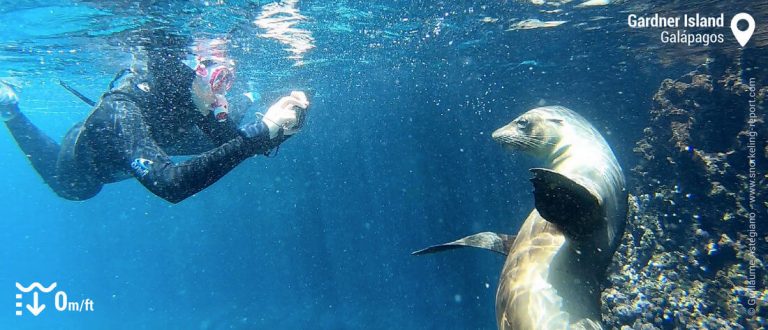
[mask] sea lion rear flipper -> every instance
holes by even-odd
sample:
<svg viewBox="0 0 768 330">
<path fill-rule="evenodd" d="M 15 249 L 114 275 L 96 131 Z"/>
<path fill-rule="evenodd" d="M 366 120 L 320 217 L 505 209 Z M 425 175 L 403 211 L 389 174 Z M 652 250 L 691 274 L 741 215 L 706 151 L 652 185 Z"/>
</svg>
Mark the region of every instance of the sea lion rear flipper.
<svg viewBox="0 0 768 330">
<path fill-rule="evenodd" d="M 498 234 L 491 232 L 484 232 L 468 236 L 455 241 L 443 244 L 431 246 L 424 249 L 412 252 L 412 255 L 418 255 L 434 253 L 449 250 L 466 247 L 472 247 L 490 250 L 506 256 L 515 238 L 515 235 Z"/>
<path fill-rule="evenodd" d="M 535 168 L 530 170 L 534 175 L 531 181 L 534 186 L 535 207 L 541 216 L 546 220 L 556 225 L 569 235 L 579 235 L 591 231 L 604 216 L 599 199 L 589 189 L 561 174 L 548 169 Z"/>
</svg>

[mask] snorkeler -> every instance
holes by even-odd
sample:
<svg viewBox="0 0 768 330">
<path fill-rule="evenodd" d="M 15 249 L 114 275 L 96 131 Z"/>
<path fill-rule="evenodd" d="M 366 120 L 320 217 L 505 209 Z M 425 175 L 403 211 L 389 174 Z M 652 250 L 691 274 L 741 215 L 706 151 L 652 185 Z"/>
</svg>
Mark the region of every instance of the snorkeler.
<svg viewBox="0 0 768 330">
<path fill-rule="evenodd" d="M 147 72 L 125 70 L 115 79 L 87 118 L 70 129 L 59 145 L 36 127 L 19 109 L 19 98 L 12 87 L 0 81 L 0 114 L 10 132 L 37 172 L 56 194 L 68 200 L 86 200 L 96 195 L 104 184 L 120 181 L 133 177 L 154 194 L 172 203 L 177 203 L 211 185 L 247 158 L 257 155 L 267 155 L 300 129 L 309 103 L 304 93 L 295 91 L 272 105 L 260 120 L 238 127 L 228 115 L 229 106 L 225 95 L 232 85 L 234 74 L 232 63 L 215 58 L 199 60 L 195 69 L 188 67 L 175 56 L 162 51 L 148 50 Z M 181 162 L 174 162 L 169 156 L 195 155 Z"/>
</svg>

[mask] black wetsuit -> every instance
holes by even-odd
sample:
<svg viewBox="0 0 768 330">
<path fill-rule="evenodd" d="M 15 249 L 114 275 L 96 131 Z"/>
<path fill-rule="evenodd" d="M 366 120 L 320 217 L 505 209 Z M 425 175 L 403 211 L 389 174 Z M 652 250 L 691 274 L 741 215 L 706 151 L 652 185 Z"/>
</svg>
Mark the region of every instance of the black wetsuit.
<svg viewBox="0 0 768 330">
<path fill-rule="evenodd" d="M 134 177 L 153 193 L 173 203 L 177 203 L 211 185 L 244 160 L 257 154 L 266 154 L 283 141 L 282 137 L 270 141 L 267 127 L 260 123 L 250 128 L 250 139 L 231 121 L 219 122 L 210 114 L 204 115 L 197 111 L 191 100 L 190 87 L 195 72 L 184 70 L 166 76 L 128 72 L 114 82 L 85 121 L 77 124 L 68 132 L 61 145 L 58 144 L 33 125 L 23 113 L 6 122 L 7 127 L 44 181 L 61 197 L 72 200 L 83 200 L 95 196 L 105 184 Z M 195 155 L 177 164 L 169 156 Z"/>
</svg>

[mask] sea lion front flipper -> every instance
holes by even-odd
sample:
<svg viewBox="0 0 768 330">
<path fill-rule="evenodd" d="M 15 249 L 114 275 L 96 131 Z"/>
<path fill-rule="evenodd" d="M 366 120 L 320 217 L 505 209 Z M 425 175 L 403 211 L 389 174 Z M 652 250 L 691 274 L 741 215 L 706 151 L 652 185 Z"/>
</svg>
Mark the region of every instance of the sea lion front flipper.
<svg viewBox="0 0 768 330">
<path fill-rule="evenodd" d="M 472 247 L 490 250 L 506 256 L 515 238 L 515 235 L 498 234 L 491 232 L 483 232 L 468 236 L 455 241 L 443 244 L 431 246 L 424 249 L 412 252 L 412 255 L 418 255 L 434 253 L 465 247 Z"/>
<path fill-rule="evenodd" d="M 580 184 L 557 172 L 547 169 L 535 168 L 530 170 L 534 175 L 531 181 L 534 186 L 535 207 L 541 216 L 546 220 L 556 225 L 568 234 L 578 236 L 592 231 L 599 221 L 604 218 L 604 212 L 597 197 L 588 189 Z"/>
</svg>

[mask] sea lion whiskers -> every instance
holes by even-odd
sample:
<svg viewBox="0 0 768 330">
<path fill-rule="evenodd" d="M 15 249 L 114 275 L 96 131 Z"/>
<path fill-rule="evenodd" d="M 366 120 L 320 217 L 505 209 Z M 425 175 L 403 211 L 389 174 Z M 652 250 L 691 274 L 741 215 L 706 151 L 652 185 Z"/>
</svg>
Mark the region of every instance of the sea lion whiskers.
<svg viewBox="0 0 768 330">
<path fill-rule="evenodd" d="M 511 145 L 516 147 L 525 149 L 528 148 L 536 148 L 538 145 L 536 140 L 530 139 L 525 138 L 527 137 L 517 136 L 505 136 L 497 139 L 500 143 Z"/>
<path fill-rule="evenodd" d="M 555 145 L 558 143 L 554 142 L 551 142 L 550 139 L 555 138 L 556 138 L 556 136 L 538 135 L 532 135 L 528 136 L 525 137 L 529 138 L 534 139 L 539 139 L 539 142 L 546 145 Z"/>
<path fill-rule="evenodd" d="M 538 135 L 522 135 L 518 134 L 514 135 L 510 134 L 511 135 L 503 135 L 496 138 L 500 143 L 508 144 L 519 147 L 525 147 L 533 149 L 548 145 L 553 146 L 557 144 L 555 142 L 549 141 L 553 138 L 552 136 Z"/>
</svg>

